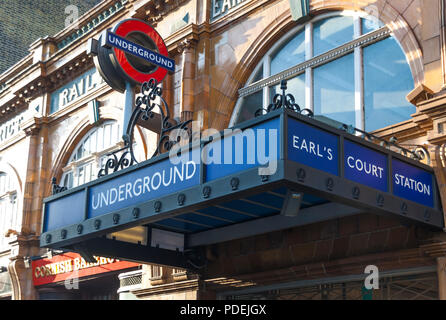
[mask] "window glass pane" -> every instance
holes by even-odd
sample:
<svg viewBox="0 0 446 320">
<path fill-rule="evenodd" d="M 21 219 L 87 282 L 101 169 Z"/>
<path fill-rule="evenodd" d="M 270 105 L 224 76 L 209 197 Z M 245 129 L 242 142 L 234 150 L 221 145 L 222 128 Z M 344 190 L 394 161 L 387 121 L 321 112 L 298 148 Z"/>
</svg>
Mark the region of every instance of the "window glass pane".
<svg viewBox="0 0 446 320">
<path fill-rule="evenodd" d="M 0 192 L 1 194 L 5 193 L 5 188 L 6 178 L 6 174 L 2 174 L 4 173 L 0 174 Z"/>
<path fill-rule="evenodd" d="M 81 159 L 83 157 L 84 153 L 84 144 L 82 143 L 78 148 L 76 155 L 76 159 Z"/>
<path fill-rule="evenodd" d="M 314 49 L 314 57 L 328 51 L 336 47 L 340 46 L 349 41 L 353 40 L 354 33 L 353 24 L 353 18 L 351 17 L 338 16 L 317 22 L 314 25 L 313 41 Z"/>
<path fill-rule="evenodd" d="M 409 119 L 411 114 L 416 111 L 415 107 L 406 100 L 406 96 L 413 88 L 413 80 L 412 75 L 404 54 L 396 41 L 392 38 L 388 38 L 365 48 L 363 52 L 364 58 L 364 88 L 365 118 L 365 127 L 367 131 L 371 131 Z"/>
<path fill-rule="evenodd" d="M 98 151 L 97 146 L 97 131 L 95 131 L 91 134 L 90 139 L 90 151 L 92 152 L 96 152 Z"/>
<path fill-rule="evenodd" d="M 262 79 L 263 77 L 263 64 L 259 69 L 255 76 L 254 77 L 252 81 L 252 83 L 254 83 Z"/>
<path fill-rule="evenodd" d="M 78 170 L 78 184 L 76 185 L 80 185 L 84 183 L 84 167 L 80 167 Z"/>
<path fill-rule="evenodd" d="M 67 172 L 63 180 L 63 186 L 67 187 L 69 189 L 73 187 L 73 173 L 71 172 Z"/>
<path fill-rule="evenodd" d="M 301 110 L 305 108 L 305 73 L 298 76 L 287 81 L 287 88 L 286 93 L 293 95 L 295 99 L 295 103 L 297 103 L 301 109 Z M 282 93 L 281 88 L 280 90 L 280 84 L 270 88 L 270 103 L 272 103 L 274 95 L 278 93 Z"/>
<path fill-rule="evenodd" d="M 366 34 L 370 32 L 374 31 L 384 26 L 384 24 L 377 19 L 372 17 L 368 18 L 361 18 L 362 30 L 362 34 Z"/>
<path fill-rule="evenodd" d="M 248 96 L 244 97 L 236 123 L 237 124 L 244 121 L 251 119 L 255 117 L 255 112 L 259 109 L 263 107 L 263 91 L 261 90 L 257 92 Z"/>
<path fill-rule="evenodd" d="M 346 124 L 355 126 L 355 95 L 354 72 L 354 57 L 352 53 L 334 61 L 314 69 L 313 82 L 314 80 L 314 113 L 323 115 Z"/>
<path fill-rule="evenodd" d="M 291 40 L 282 46 L 272 58 L 271 63 L 271 76 L 305 61 L 305 32 L 301 32 Z"/>
<path fill-rule="evenodd" d="M 104 128 L 104 149 L 109 148 L 111 144 L 111 125 L 106 125 Z"/>
<path fill-rule="evenodd" d="M 104 132 L 103 127 L 99 127 L 97 131 L 97 151 L 103 150 L 104 148 L 104 142 L 103 144 L 104 138 Z"/>
<path fill-rule="evenodd" d="M 118 142 L 118 132 L 117 128 L 118 129 L 116 124 L 112 124 L 111 127 L 111 145 L 112 145 Z"/>
<path fill-rule="evenodd" d="M 84 183 L 86 183 L 91 181 L 91 164 L 86 164 L 84 168 L 85 172 L 85 176 Z"/>
</svg>

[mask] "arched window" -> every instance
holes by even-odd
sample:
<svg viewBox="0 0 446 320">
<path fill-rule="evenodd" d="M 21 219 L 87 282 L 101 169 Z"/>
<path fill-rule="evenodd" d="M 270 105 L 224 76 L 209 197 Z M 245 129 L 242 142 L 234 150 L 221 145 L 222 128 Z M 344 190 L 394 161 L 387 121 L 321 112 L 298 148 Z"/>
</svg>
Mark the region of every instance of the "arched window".
<svg viewBox="0 0 446 320">
<path fill-rule="evenodd" d="M 61 184 L 69 189 L 91 181 L 97 178 L 97 175 L 106 160 L 106 155 L 111 151 L 118 149 L 122 143 L 122 134 L 120 130 L 120 127 L 117 121 L 107 121 L 90 130 L 76 147 L 71 155 L 62 175 Z"/>
<path fill-rule="evenodd" d="M 8 174 L 4 172 L 0 172 L 0 238 L 0 248 L 4 248 L 7 244 L 7 239 L 5 236 L 6 232 L 10 229 L 15 231 L 19 231 L 21 223 L 21 218 L 18 213 L 17 192 L 17 187 L 14 179 Z"/>
<path fill-rule="evenodd" d="M 343 12 L 319 16 L 308 23 L 297 27 L 280 40 L 268 51 L 249 78 L 246 86 L 239 91 L 240 96 L 231 120 L 231 125 L 250 119 L 258 109 L 267 107 L 271 102 L 274 95 L 280 91 L 280 81 L 284 79 L 288 81 L 288 93 L 292 93 L 301 108 L 311 109 L 315 115 L 321 115 L 363 130 L 371 131 L 409 119 L 411 114 L 415 112 L 415 107 L 408 102 L 405 97 L 413 88 L 413 78 L 405 56 L 400 46 L 385 26 L 374 18 L 353 13 Z"/>
</svg>

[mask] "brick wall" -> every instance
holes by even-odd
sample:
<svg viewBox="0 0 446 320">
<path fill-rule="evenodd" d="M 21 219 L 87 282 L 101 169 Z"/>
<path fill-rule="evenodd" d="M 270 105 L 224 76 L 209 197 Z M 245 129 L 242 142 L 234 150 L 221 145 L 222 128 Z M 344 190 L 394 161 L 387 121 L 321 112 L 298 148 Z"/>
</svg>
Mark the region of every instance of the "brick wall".
<svg viewBox="0 0 446 320">
<path fill-rule="evenodd" d="M 265 283 L 281 281 L 289 281 L 304 278 L 314 278 L 345 275 L 362 274 L 366 265 L 375 264 L 382 270 L 401 269 L 415 266 L 434 265 L 435 261 L 431 258 L 425 256 L 418 246 L 429 234 L 414 226 L 407 227 L 402 225 L 398 220 L 370 214 L 364 214 L 315 224 L 219 244 L 211 248 L 218 258 L 209 264 L 204 278 L 209 279 L 219 276 L 234 277 L 240 280 L 251 281 L 258 283 Z"/>
<path fill-rule="evenodd" d="M 53 36 L 65 27 L 65 20 L 68 16 L 65 12 L 65 7 L 71 4 L 78 6 L 80 16 L 102 0 L 77 0 L 73 1 L 63 0 L 42 0 L 30 1 L 8 0 L 0 2 L 0 45 L 2 56 L 0 60 L 0 74 L 6 70 L 28 54 L 28 49 L 29 45 L 39 38 L 47 36 Z"/>
</svg>

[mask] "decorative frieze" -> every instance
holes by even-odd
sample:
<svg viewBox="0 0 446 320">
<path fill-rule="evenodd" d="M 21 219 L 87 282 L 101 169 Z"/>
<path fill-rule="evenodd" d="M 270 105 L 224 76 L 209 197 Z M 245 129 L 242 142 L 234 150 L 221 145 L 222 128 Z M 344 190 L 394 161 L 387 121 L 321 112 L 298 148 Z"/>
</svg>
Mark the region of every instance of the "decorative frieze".
<svg viewBox="0 0 446 320">
<path fill-rule="evenodd" d="M 373 32 L 372 32 L 364 37 L 351 41 L 342 46 L 315 57 L 295 66 L 290 68 L 270 77 L 264 79 L 246 87 L 239 89 L 239 96 L 241 97 L 246 96 L 258 91 L 267 86 L 271 86 L 279 84 L 282 80 L 286 80 L 304 72 L 308 68 L 315 68 L 330 61 L 353 52 L 355 48 L 365 46 L 386 38 L 390 36 L 391 32 L 387 27 L 383 27 Z"/>
<path fill-rule="evenodd" d="M 147 19 L 149 23 L 154 24 L 161 20 L 169 13 L 174 9 L 187 1 L 185 0 L 149 0 L 143 7 L 136 10 L 135 18 L 143 18 Z"/>
</svg>

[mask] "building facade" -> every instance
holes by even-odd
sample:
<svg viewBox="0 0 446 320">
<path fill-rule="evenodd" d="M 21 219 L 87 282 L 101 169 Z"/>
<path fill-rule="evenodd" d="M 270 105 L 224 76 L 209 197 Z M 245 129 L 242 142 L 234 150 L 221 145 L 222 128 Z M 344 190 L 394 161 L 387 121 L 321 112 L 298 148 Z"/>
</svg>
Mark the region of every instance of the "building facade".
<svg viewBox="0 0 446 320">
<path fill-rule="evenodd" d="M 1 277 L 7 280 L 0 297 L 16 299 L 42 299 L 35 285 L 30 261 L 49 254 L 38 244 L 42 228 L 43 200 L 55 191 L 72 188 L 97 179 L 99 170 L 104 167 L 107 154 L 122 147 L 124 95 L 110 88 L 103 80 L 86 48 L 88 39 L 99 37 L 101 33 L 123 19 L 136 18 L 150 23 L 164 39 L 177 68 L 162 81 L 163 92 L 174 120 L 197 120 L 203 130 L 211 128 L 221 130 L 253 118 L 258 109 L 267 108 L 280 88 L 281 80 L 287 80 L 287 92 L 292 94 L 300 107 L 310 109 L 322 122 L 333 120 L 397 143 L 408 150 L 415 150 L 421 161 L 434 169 L 442 205 L 446 207 L 444 107 L 446 99 L 445 34 L 446 2 L 442 0 L 331 0 L 187 0 L 163 1 L 141 0 L 105 0 L 81 17 L 77 29 L 69 27 L 55 35 L 37 40 L 30 47 L 29 54 L 0 76 L 0 247 Z M 357 214 L 216 243 L 204 246 L 206 263 L 192 271 L 166 266 L 143 264 L 139 269 L 121 274 L 119 294 L 124 299 L 446 299 L 445 233 L 409 224 L 370 212 L 362 212 Z M 158 132 L 138 126 L 134 142 L 138 161 L 149 159 L 157 147 Z M 378 267 L 380 274 L 380 289 L 371 291 L 364 288 L 365 268 L 370 265 Z"/>
</svg>

